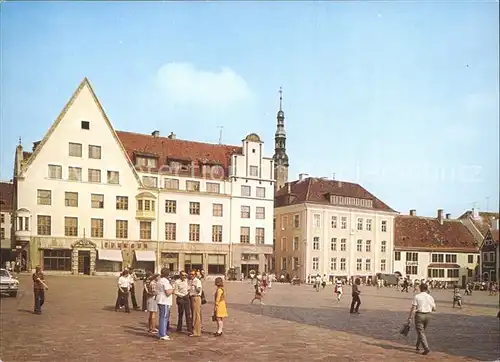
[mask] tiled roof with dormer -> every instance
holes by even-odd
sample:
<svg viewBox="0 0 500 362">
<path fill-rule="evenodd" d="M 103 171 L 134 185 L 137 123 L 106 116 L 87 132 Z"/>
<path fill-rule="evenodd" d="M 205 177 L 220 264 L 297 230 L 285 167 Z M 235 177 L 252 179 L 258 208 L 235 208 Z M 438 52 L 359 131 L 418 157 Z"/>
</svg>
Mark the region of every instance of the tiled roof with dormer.
<svg viewBox="0 0 500 362">
<path fill-rule="evenodd" d="M 462 214 L 458 219 L 467 219 L 471 220 L 474 225 L 484 238 L 490 228 L 492 220 L 500 218 L 500 213 L 488 212 L 478 212 L 477 217 L 474 217 L 473 211 L 469 210 Z"/>
</svg>

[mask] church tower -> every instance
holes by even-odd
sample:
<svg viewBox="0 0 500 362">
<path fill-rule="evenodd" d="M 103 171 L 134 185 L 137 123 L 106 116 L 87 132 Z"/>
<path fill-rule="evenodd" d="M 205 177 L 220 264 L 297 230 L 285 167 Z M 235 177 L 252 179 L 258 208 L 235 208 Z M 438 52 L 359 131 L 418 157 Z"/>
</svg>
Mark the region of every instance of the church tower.
<svg viewBox="0 0 500 362">
<path fill-rule="evenodd" d="M 282 108 L 283 99 L 282 98 L 282 89 L 280 86 L 280 95 L 279 110 L 277 113 L 277 129 L 275 135 L 275 152 L 273 157 L 274 163 L 274 175 L 276 183 L 276 190 L 278 190 L 284 186 L 288 181 L 288 175 L 289 161 L 288 156 L 286 152 L 286 134 L 284 126 L 284 122 L 285 118 L 283 109 Z"/>
</svg>

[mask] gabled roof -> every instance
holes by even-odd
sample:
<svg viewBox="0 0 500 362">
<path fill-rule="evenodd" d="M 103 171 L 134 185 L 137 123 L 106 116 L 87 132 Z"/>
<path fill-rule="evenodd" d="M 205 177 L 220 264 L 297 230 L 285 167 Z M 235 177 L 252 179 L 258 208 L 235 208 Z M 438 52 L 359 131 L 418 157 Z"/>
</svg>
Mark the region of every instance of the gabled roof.
<svg viewBox="0 0 500 362">
<path fill-rule="evenodd" d="M 485 243 L 489 240 L 491 240 L 493 245 L 495 245 L 500 244 L 500 233 L 498 229 L 489 229 L 486 234 L 481 244 L 480 249 L 483 249 L 483 246 L 488 245 Z"/>
<path fill-rule="evenodd" d="M 394 242 L 395 248 L 411 250 L 440 250 L 470 252 L 477 252 L 480 241 L 475 239 L 473 235 L 460 220 L 450 219 L 443 219 L 442 225 L 437 218 L 402 215 L 395 216 L 395 237 Z"/>
<path fill-rule="evenodd" d="M 183 161 L 192 163 L 196 166 L 192 171 L 195 176 L 201 176 L 201 164 L 220 165 L 224 170 L 224 175 L 218 175 L 227 177 L 231 160 L 231 155 L 236 154 L 242 154 L 242 147 L 237 146 L 205 143 L 177 139 L 123 131 L 116 131 L 117 135 L 121 141 L 126 151 L 129 158 L 133 161 L 137 155 L 144 155 L 158 157 L 158 166 L 154 169 L 149 168 L 150 172 L 159 170 L 168 174 L 168 167 L 161 167 L 169 164 L 170 161 Z"/>
<path fill-rule="evenodd" d="M 359 184 L 335 180 L 316 178 L 310 177 L 306 179 L 290 182 L 290 193 L 288 193 L 288 186 L 286 185 L 276 192 L 275 201 L 275 207 L 279 207 L 303 203 L 307 203 L 330 204 L 329 195 L 332 195 L 364 199 L 373 201 L 373 209 L 382 211 L 397 212 L 369 192 Z M 357 205 L 356 208 L 364 208 Z"/>
<path fill-rule="evenodd" d="M 474 218 L 473 211 L 468 210 L 458 218 L 460 219 L 467 219 L 471 220 L 474 225 L 484 238 L 491 226 L 492 219 L 500 219 L 500 213 L 488 212 L 479 212 L 477 218 Z"/>
<path fill-rule="evenodd" d="M 22 167 L 25 171 L 30 166 L 52 134 L 64 117 L 81 92 L 87 86 L 95 103 L 118 144 L 127 160 L 132 171 L 138 181 L 141 182 L 140 178 L 137 173 L 131 161 L 127 156 L 127 154 L 120 140 L 117 136 L 115 131 L 95 93 L 88 79 L 85 77 L 80 84 L 56 119 L 53 123 L 44 137 L 40 142 L 40 143 L 35 149 L 33 153 L 23 152 L 23 157 L 26 157 Z"/>
<path fill-rule="evenodd" d="M 8 182 L 0 182 L 0 209 L 2 212 L 7 211 L 12 211 L 13 207 L 13 199 L 14 187 L 12 183 Z"/>
</svg>

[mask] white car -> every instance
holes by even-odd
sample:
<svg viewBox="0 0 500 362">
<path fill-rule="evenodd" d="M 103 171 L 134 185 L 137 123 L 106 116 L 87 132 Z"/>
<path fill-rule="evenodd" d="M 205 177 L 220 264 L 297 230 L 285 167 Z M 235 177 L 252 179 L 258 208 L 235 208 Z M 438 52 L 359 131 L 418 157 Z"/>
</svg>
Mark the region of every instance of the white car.
<svg viewBox="0 0 500 362">
<path fill-rule="evenodd" d="M 3 294 L 7 294 L 11 297 L 17 297 L 17 295 L 19 287 L 19 281 L 13 277 L 9 271 L 5 269 L 0 269 L 0 293 Z"/>
</svg>

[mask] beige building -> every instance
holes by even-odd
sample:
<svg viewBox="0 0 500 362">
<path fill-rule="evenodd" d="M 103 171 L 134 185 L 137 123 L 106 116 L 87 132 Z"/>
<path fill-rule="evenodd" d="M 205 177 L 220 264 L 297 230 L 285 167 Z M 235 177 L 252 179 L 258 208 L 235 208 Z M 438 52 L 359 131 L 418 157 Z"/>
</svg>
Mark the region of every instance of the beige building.
<svg viewBox="0 0 500 362">
<path fill-rule="evenodd" d="M 301 175 L 299 180 L 287 183 L 277 191 L 275 199 L 275 218 L 274 222 L 275 238 L 274 268 L 279 273 L 295 275 L 304 280 L 313 275 L 326 275 L 331 281 L 335 277 L 344 277 L 348 278 L 357 276 L 366 278 L 380 272 L 391 272 L 394 229 L 393 231 L 394 218 L 397 213 L 358 184 L 322 178 L 314 178 Z"/>
</svg>

